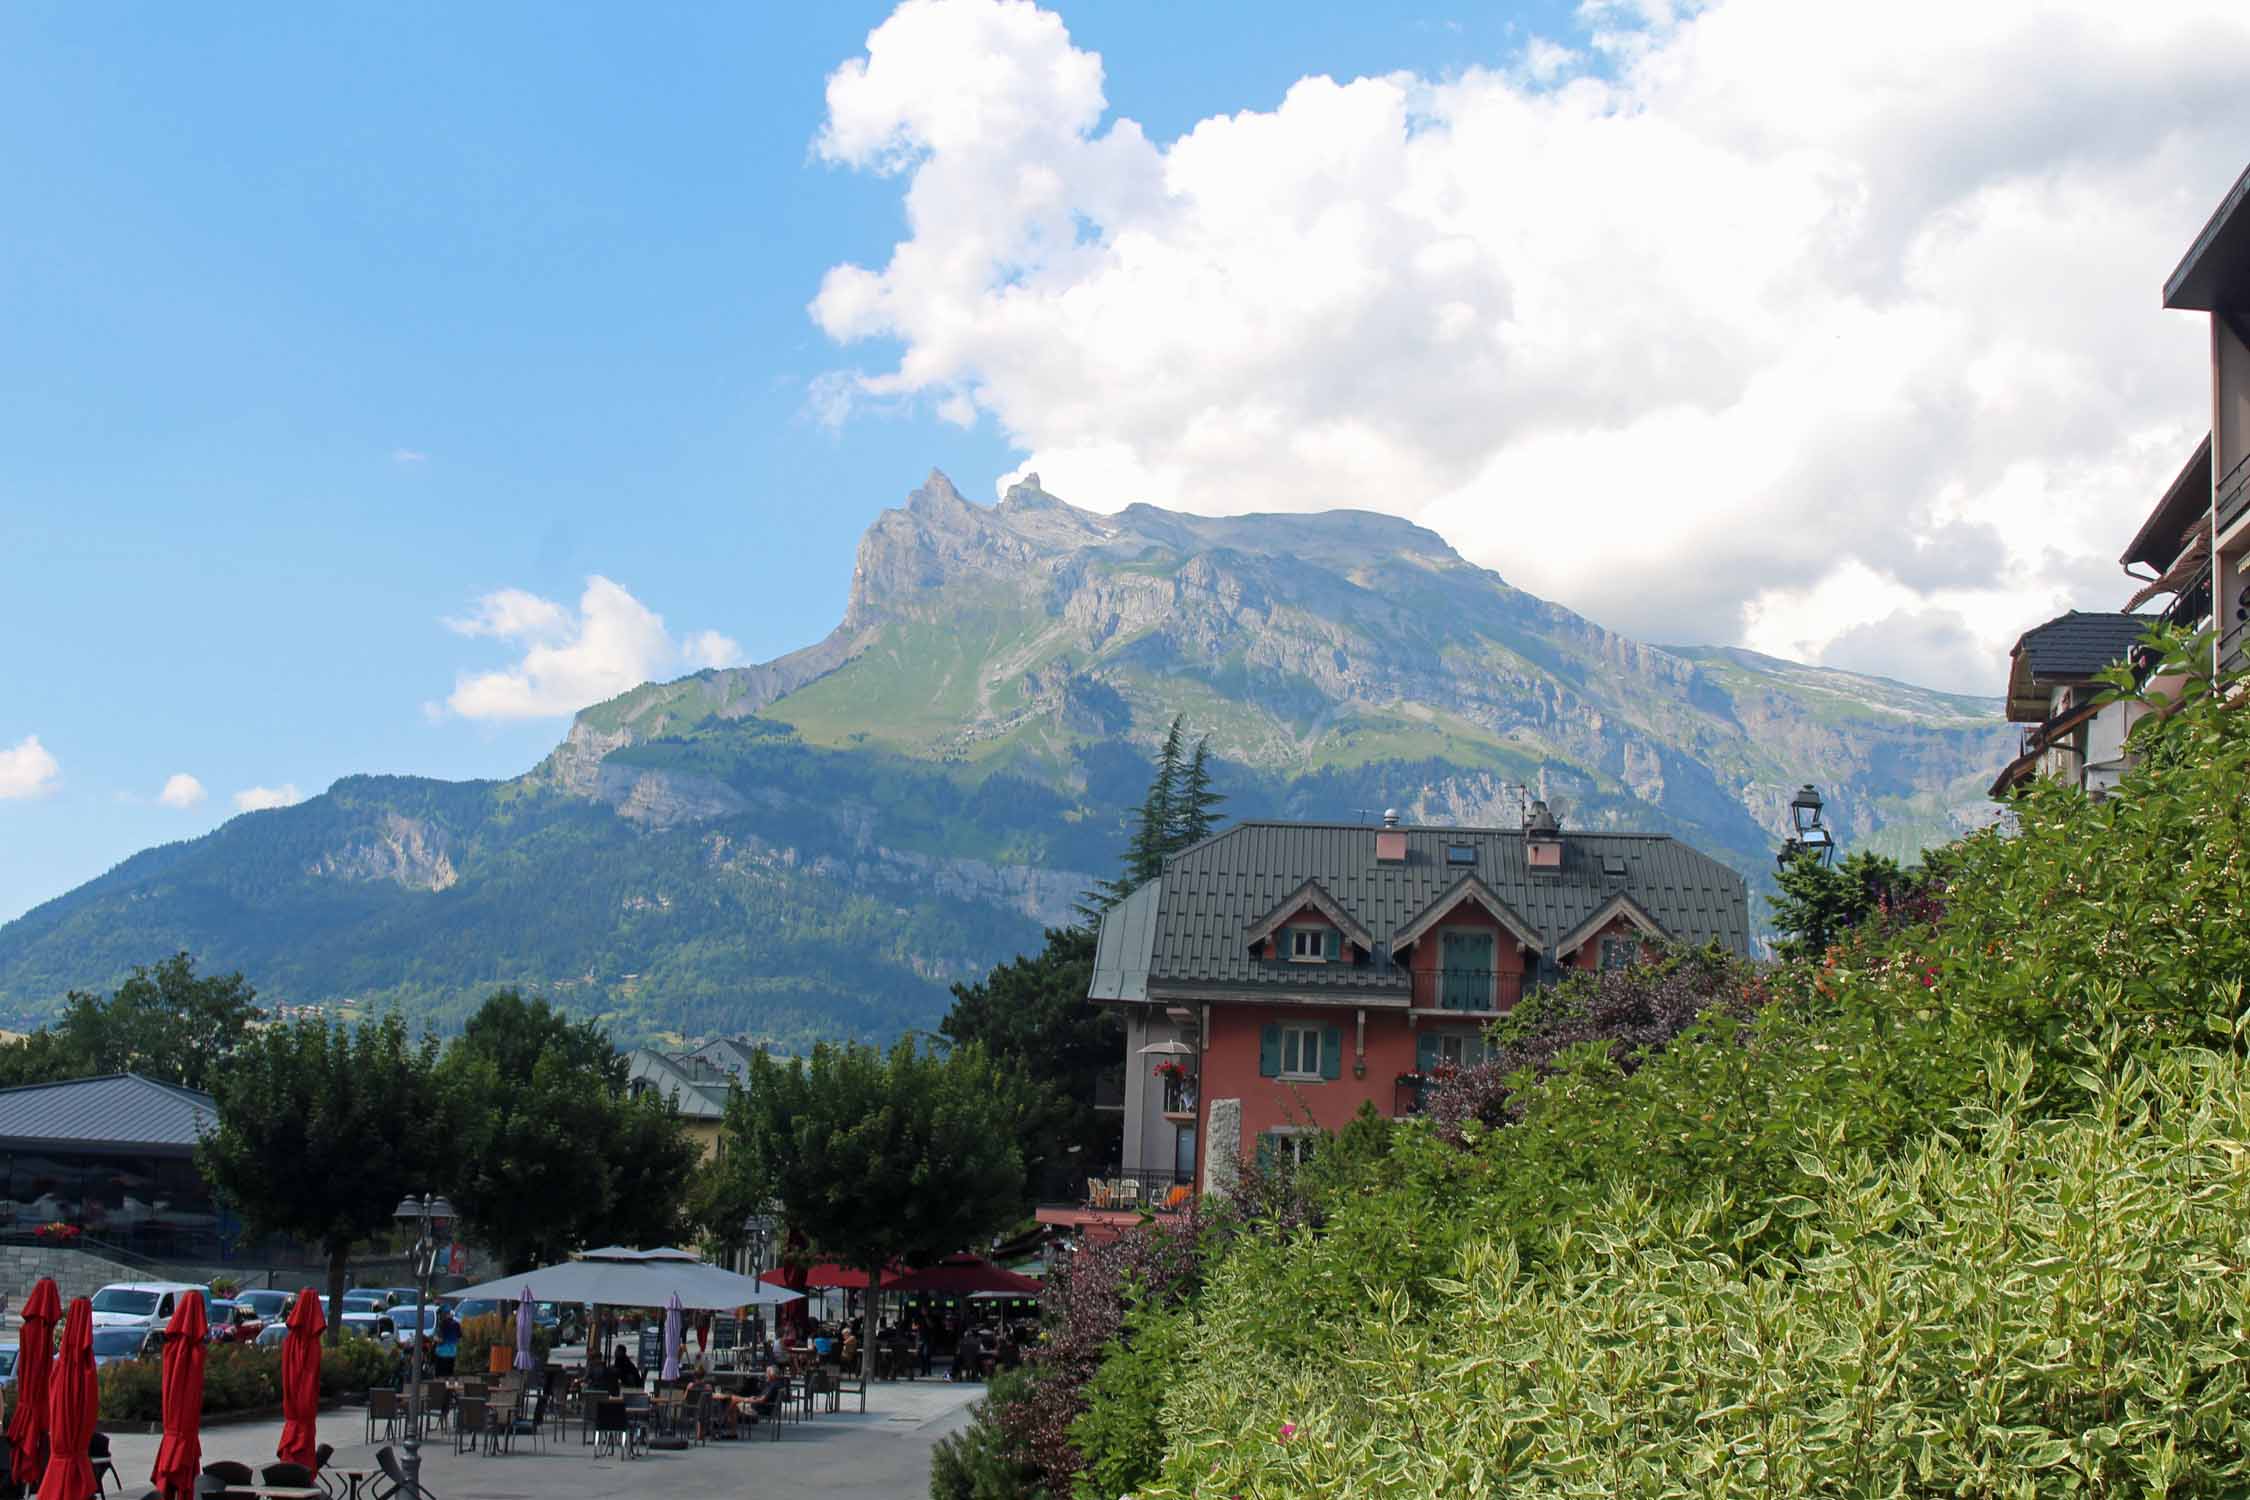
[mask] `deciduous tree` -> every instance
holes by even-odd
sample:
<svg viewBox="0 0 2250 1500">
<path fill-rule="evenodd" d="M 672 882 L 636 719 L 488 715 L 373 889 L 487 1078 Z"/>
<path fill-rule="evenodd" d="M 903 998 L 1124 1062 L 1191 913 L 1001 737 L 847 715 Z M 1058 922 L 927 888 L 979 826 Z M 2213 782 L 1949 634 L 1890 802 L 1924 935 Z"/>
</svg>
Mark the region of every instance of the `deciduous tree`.
<svg viewBox="0 0 2250 1500">
<path fill-rule="evenodd" d="M 348 1256 L 354 1245 L 392 1227 L 397 1204 L 407 1193 L 425 1191 L 435 1181 L 454 1146 L 435 1082 L 436 1043 L 410 1041 L 403 1019 L 393 1014 L 351 1030 L 320 1017 L 278 1025 L 251 1035 L 215 1081 L 217 1126 L 197 1147 L 198 1166 L 222 1198 L 237 1209 L 255 1232 L 288 1235 L 323 1248 L 328 1261 L 330 1339 L 340 1332 Z"/>
<path fill-rule="evenodd" d="M 783 1064 L 754 1053 L 748 1088 L 731 1096 L 725 1128 L 727 1157 L 754 1202 L 779 1201 L 788 1224 L 816 1253 L 868 1272 L 872 1287 L 892 1261 L 925 1262 L 972 1245 L 1013 1222 L 1022 1212 L 1024 1180 L 1018 1143 L 1022 1115 L 1031 1104 L 1026 1092 L 976 1044 L 933 1053 L 904 1038 L 886 1053 L 865 1045 L 819 1046 L 809 1058 Z M 875 1296 L 866 1299 L 862 1373 L 872 1375 Z"/>
</svg>

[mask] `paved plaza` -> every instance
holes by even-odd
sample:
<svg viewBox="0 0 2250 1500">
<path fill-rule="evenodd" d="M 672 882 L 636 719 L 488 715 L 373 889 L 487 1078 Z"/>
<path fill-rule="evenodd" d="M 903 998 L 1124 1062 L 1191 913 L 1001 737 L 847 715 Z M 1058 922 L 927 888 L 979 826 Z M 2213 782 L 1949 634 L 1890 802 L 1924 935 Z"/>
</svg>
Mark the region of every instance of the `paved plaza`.
<svg viewBox="0 0 2250 1500">
<path fill-rule="evenodd" d="M 872 1385 L 864 1415 L 848 1395 L 843 1410 L 783 1424 L 779 1442 L 764 1435 L 623 1459 L 597 1455 L 574 1427 L 566 1439 L 549 1436 L 535 1447 L 520 1436 L 513 1454 L 455 1453 L 451 1434 L 438 1432 L 424 1446 L 423 1481 L 432 1500 L 596 1500 L 609 1496 L 664 1495 L 670 1500 L 711 1495 L 786 1493 L 848 1500 L 912 1500 L 927 1493 L 929 1453 L 940 1437 L 963 1426 L 984 1386 L 927 1380 Z M 231 1458 L 256 1466 L 273 1462 L 282 1424 L 277 1421 L 208 1427 L 202 1436 L 205 1462 Z M 374 1467 L 377 1444 L 366 1443 L 365 1409 L 353 1405 L 322 1411 L 319 1440 L 336 1445 L 336 1467 Z M 112 1434 L 113 1456 L 127 1496 L 144 1492 L 161 1438 L 105 1423 Z"/>
</svg>

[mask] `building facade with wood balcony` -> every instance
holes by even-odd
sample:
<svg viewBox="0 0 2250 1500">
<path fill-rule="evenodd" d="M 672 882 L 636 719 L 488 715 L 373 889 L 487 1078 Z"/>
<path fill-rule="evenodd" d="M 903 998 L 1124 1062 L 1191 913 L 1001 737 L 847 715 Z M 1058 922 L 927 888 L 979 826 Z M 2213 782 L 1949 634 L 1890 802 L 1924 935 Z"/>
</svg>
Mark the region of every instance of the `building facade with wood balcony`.
<svg viewBox="0 0 2250 1500">
<path fill-rule="evenodd" d="M 2178 598 L 2193 604 L 2195 577 L 2207 577 L 2207 606 L 2213 633 L 2214 668 L 2225 677 L 2250 671 L 2250 169 L 2246 169 L 2223 199 L 2163 287 L 2163 306 L 2204 315 L 2209 327 L 2211 410 L 2204 468 L 2209 496 L 2200 526 L 2208 569 L 2200 571 L 2190 562 Z"/>
<path fill-rule="evenodd" d="M 1627 966 L 1667 941 L 1749 952 L 1747 885 L 1734 870 L 1667 836 L 1565 829 L 1537 802 L 1522 827 L 1508 829 L 1247 821 L 1168 860 L 1162 873 L 1104 916 L 1089 999 L 1119 1008 L 1125 1024 L 1126 1094 L 1118 1169 L 1092 1178 L 1088 1207 L 1121 1211 L 1180 1203 L 1198 1189 L 1230 1186 L 1244 1160 L 1299 1153 L 1369 1103 L 1386 1116 L 1418 1108 L 1420 1079 L 1436 1066 L 1478 1061 L 1486 1027 L 1533 989 L 1575 969 Z"/>
</svg>

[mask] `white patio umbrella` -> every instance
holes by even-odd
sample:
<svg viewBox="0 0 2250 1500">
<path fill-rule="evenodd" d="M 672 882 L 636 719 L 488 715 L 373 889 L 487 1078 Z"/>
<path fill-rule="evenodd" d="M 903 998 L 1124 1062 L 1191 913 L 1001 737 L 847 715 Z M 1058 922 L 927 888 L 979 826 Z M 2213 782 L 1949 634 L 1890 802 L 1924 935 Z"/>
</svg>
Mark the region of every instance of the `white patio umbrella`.
<svg viewBox="0 0 2250 1500">
<path fill-rule="evenodd" d="M 695 1260 L 687 1251 L 619 1251 L 614 1248 L 581 1258 L 461 1289 L 452 1296 L 518 1299 L 530 1288 L 536 1298 L 563 1303 L 650 1308 L 665 1307 L 675 1295 L 686 1310 L 727 1310 L 748 1305 L 769 1306 L 802 1299 L 804 1295 Z"/>
<path fill-rule="evenodd" d="M 1192 1056 L 1195 1050 L 1185 1043 L 1175 1040 L 1167 1040 L 1146 1045 L 1139 1049 L 1136 1055 Z"/>
</svg>

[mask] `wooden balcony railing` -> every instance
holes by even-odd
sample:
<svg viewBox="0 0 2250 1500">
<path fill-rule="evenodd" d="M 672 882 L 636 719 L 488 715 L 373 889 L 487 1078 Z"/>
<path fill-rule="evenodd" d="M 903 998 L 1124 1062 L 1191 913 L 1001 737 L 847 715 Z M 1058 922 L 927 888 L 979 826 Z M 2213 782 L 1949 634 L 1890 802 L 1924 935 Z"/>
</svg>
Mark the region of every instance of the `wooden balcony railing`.
<svg viewBox="0 0 2250 1500">
<path fill-rule="evenodd" d="M 1413 971 L 1413 1006 L 1418 1009 L 1438 1009 L 1473 1013 L 1507 1010 L 1521 998 L 1526 977 L 1520 972 L 1483 969 L 1443 968 Z"/>
</svg>

